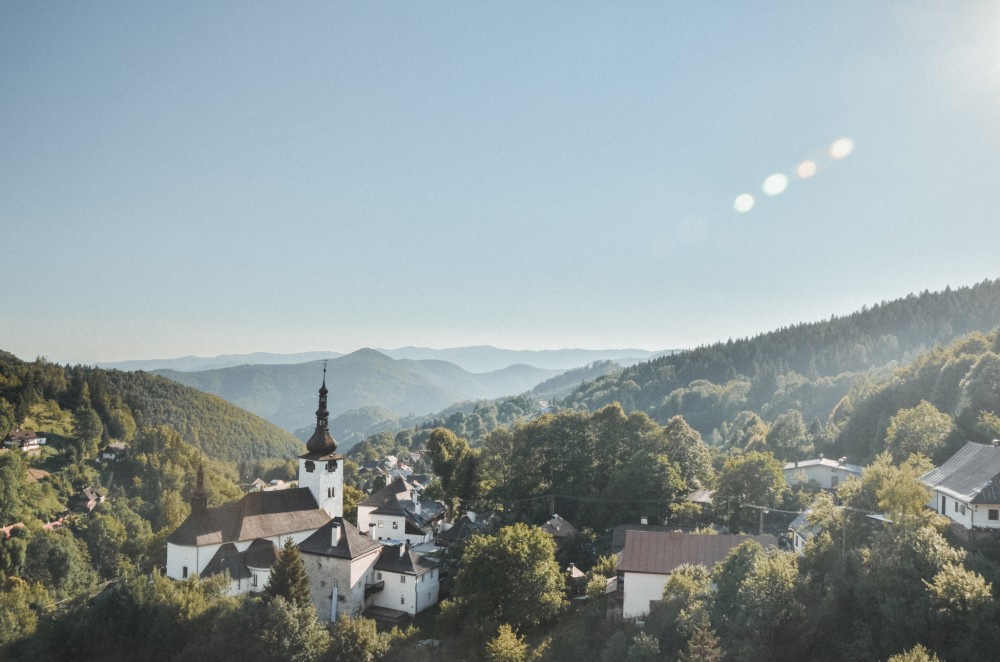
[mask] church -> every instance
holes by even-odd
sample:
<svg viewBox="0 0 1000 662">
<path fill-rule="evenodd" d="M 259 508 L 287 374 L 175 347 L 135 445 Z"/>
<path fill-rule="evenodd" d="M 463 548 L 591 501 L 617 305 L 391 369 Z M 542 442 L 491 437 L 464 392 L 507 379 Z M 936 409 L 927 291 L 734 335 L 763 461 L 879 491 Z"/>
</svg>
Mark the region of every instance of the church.
<svg viewBox="0 0 1000 662">
<path fill-rule="evenodd" d="M 246 494 L 236 502 L 208 509 L 203 472 L 199 469 L 190 515 L 167 539 L 167 577 L 180 580 L 196 574 L 205 577 L 228 572 L 231 595 L 259 592 L 267 585 L 276 555 L 289 538 L 299 547 L 309 580 L 319 619 L 332 622 L 341 614 L 355 616 L 371 608 L 383 616 L 414 615 L 438 602 L 439 582 L 438 563 L 412 550 L 411 545 L 426 542 L 443 515 L 443 506 L 419 495 L 413 487 L 400 479 L 370 497 L 358 511 L 365 514 L 365 526 L 361 531 L 343 517 L 343 456 L 336 453 L 336 442 L 329 431 L 325 372 L 319 395 L 316 429 L 306 444 L 306 453 L 298 457 L 298 488 Z"/>
<path fill-rule="evenodd" d="M 306 453 L 298 457 L 298 487 L 294 489 L 249 493 L 236 502 L 212 508 L 207 507 L 203 472 L 199 470 L 195 492 L 191 500 L 191 513 L 167 539 L 167 576 L 174 579 L 184 579 L 194 574 L 209 576 L 227 571 L 232 581 L 231 594 L 261 591 L 266 586 L 276 554 L 289 538 L 298 545 L 335 517 L 343 519 L 343 456 L 336 453 L 336 443 L 328 429 L 327 390 L 324 369 L 323 383 L 319 391 L 316 429 L 306 445 Z"/>
</svg>

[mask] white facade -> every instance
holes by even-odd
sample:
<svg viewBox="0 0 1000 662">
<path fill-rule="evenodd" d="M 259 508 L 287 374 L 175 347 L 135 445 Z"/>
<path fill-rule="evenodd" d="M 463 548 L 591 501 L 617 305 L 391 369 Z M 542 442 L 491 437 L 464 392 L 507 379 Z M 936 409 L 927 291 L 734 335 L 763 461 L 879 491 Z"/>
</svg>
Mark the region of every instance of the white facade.
<svg viewBox="0 0 1000 662">
<path fill-rule="evenodd" d="M 852 476 L 860 478 L 862 471 L 861 466 L 848 464 L 844 461 L 819 458 L 821 459 L 787 463 L 783 468 L 785 480 L 788 485 L 792 485 L 814 483 L 819 487 L 826 490 L 833 490 Z"/>
<path fill-rule="evenodd" d="M 313 495 L 319 507 L 324 510 L 332 517 L 340 517 L 343 513 L 343 459 L 337 455 L 337 459 L 325 460 L 312 460 L 299 457 L 298 486 L 308 488 Z"/>
<path fill-rule="evenodd" d="M 167 555 L 166 576 L 173 579 L 185 579 L 195 574 L 201 574 L 224 543 L 217 543 L 198 546 L 178 545 L 167 541 Z M 279 550 L 290 537 L 296 545 L 312 534 L 315 530 L 309 530 L 262 538 L 273 542 Z M 249 548 L 253 540 L 232 541 L 238 551 L 243 552 Z"/>
<path fill-rule="evenodd" d="M 1000 504 L 981 504 L 969 503 L 954 496 L 935 490 L 929 505 L 937 512 L 968 529 L 977 528 L 1000 529 Z"/>
<path fill-rule="evenodd" d="M 413 616 L 438 603 L 439 585 L 439 570 L 435 568 L 420 575 L 415 575 L 386 571 L 374 570 L 374 582 L 385 581 L 384 590 L 373 595 L 371 605 L 405 611 Z"/>
<path fill-rule="evenodd" d="M 430 541 L 434 538 L 432 532 L 416 534 L 406 532 L 406 516 L 386 515 L 374 513 L 375 508 L 359 506 L 358 511 L 359 530 L 370 534 L 373 540 L 389 542 L 406 542 L 413 546 Z"/>
<path fill-rule="evenodd" d="M 624 572 L 623 577 L 623 600 L 622 617 L 627 619 L 634 618 L 640 618 L 650 613 L 650 601 L 658 601 L 663 599 L 663 592 L 669 575 L 632 572 Z"/>
</svg>

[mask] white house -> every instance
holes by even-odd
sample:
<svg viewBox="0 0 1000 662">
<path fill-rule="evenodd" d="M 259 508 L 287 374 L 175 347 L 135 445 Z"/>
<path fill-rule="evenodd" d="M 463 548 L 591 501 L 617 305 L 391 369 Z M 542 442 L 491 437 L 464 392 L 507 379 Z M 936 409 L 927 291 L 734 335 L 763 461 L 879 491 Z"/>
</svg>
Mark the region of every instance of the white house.
<svg viewBox="0 0 1000 662">
<path fill-rule="evenodd" d="M 841 483 L 851 476 L 861 478 L 862 467 L 847 463 L 845 457 L 838 460 L 827 459 L 820 455 L 818 459 L 789 462 L 782 468 L 787 485 L 792 485 L 814 483 L 819 487 L 826 490 L 834 490 Z"/>
<path fill-rule="evenodd" d="M 207 575 L 227 571 L 233 579 L 233 593 L 242 593 L 262 588 L 274 559 L 274 548 L 280 548 L 289 538 L 298 545 L 333 518 L 343 516 L 343 456 L 336 454 L 336 443 L 328 431 L 327 389 L 324 380 L 319 392 L 316 429 L 306 445 L 307 452 L 299 457 L 298 488 L 248 493 L 238 501 L 211 508 L 207 507 L 203 471 L 199 469 L 196 489 L 191 501 L 192 513 L 167 539 L 167 577 L 184 579 L 194 574 Z"/>
<path fill-rule="evenodd" d="M 941 466 L 924 474 L 921 479 L 930 489 L 933 494 L 928 505 L 938 512 L 967 529 L 1000 529 L 1000 446 L 968 442 Z"/>
<path fill-rule="evenodd" d="M 358 504 L 358 527 L 361 532 L 367 532 L 373 540 L 391 542 L 408 542 L 411 546 L 432 541 L 444 514 L 444 507 L 433 500 L 423 497 L 413 485 L 401 477 L 397 477 L 389 484 Z"/>
<path fill-rule="evenodd" d="M 16 430 L 7 434 L 2 441 L 3 448 L 10 449 L 18 449 L 26 453 L 31 453 L 38 452 L 41 446 L 46 444 L 47 440 L 46 437 L 38 435 L 36 431 L 29 431 Z"/>
<path fill-rule="evenodd" d="M 623 618 L 641 618 L 650 612 L 650 602 L 662 600 L 664 587 L 673 570 L 683 564 L 698 564 L 711 568 L 714 564 L 724 560 L 732 549 L 748 540 L 756 540 L 765 546 L 777 546 L 777 538 L 769 535 L 758 536 L 736 535 L 689 534 L 673 531 L 628 530 L 622 555 L 617 567 Z"/>
<path fill-rule="evenodd" d="M 792 537 L 792 550 L 798 554 L 802 553 L 807 542 L 822 531 L 822 527 L 817 524 L 810 523 L 808 519 L 808 514 L 812 511 L 808 510 L 798 515 L 789 525 L 788 529 Z"/>
<path fill-rule="evenodd" d="M 437 603 L 439 592 L 439 571 L 437 562 L 413 551 L 408 543 L 393 545 L 384 545 L 378 560 L 374 566 L 374 575 L 375 585 L 384 582 L 383 590 L 374 594 L 371 606 L 402 611 L 414 615 Z"/>
</svg>

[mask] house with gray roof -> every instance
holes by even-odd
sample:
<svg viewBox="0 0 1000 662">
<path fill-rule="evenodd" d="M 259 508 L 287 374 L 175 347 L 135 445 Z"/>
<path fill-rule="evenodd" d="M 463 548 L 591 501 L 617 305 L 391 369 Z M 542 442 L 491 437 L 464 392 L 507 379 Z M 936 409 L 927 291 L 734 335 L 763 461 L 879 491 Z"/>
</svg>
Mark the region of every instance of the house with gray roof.
<svg viewBox="0 0 1000 662">
<path fill-rule="evenodd" d="M 390 542 L 406 542 L 412 545 L 416 545 L 433 540 L 445 513 L 444 505 L 424 497 L 415 486 L 401 477 L 397 477 L 389 484 L 358 504 L 358 526 L 360 531 L 365 532 L 374 540 Z"/>
<path fill-rule="evenodd" d="M 439 592 L 439 566 L 438 562 L 413 550 L 408 543 L 383 545 L 378 561 L 374 565 L 375 581 L 383 584 L 384 589 L 374 596 L 369 614 L 375 616 L 383 615 L 388 611 L 396 611 L 411 615 L 415 615 L 438 603 Z"/>
<path fill-rule="evenodd" d="M 784 464 L 783 471 L 786 482 L 789 486 L 801 484 L 812 484 L 824 490 L 835 490 L 839 484 L 851 477 L 861 478 L 862 466 L 847 463 L 847 457 L 842 457 L 836 460 L 825 458 L 821 453 L 818 458 L 809 460 L 798 460 Z"/>
<path fill-rule="evenodd" d="M 943 464 L 923 475 L 921 479 L 933 493 L 928 505 L 938 512 L 966 529 L 1000 529 L 1000 446 L 968 442 Z"/>
</svg>

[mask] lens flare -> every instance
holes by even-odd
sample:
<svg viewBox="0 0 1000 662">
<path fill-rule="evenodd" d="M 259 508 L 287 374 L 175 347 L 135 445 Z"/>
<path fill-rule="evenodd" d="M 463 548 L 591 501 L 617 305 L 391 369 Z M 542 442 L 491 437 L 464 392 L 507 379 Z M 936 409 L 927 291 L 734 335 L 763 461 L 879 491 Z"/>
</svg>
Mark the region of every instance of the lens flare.
<svg viewBox="0 0 1000 662">
<path fill-rule="evenodd" d="M 829 154 L 832 159 L 839 160 L 847 157 L 854 151 L 854 141 L 849 138 L 840 138 L 832 143 L 829 149 Z"/>
<path fill-rule="evenodd" d="M 734 208 L 738 213 L 745 213 L 749 211 L 754 207 L 755 201 L 753 196 L 749 194 L 741 194 L 735 199 Z"/>
<path fill-rule="evenodd" d="M 801 179 L 808 179 L 815 175 L 817 171 L 817 164 L 811 160 L 804 160 L 796 167 L 796 175 Z"/>
<path fill-rule="evenodd" d="M 770 196 L 777 195 L 785 191 L 788 185 L 789 181 L 787 176 L 781 173 L 775 173 L 766 178 L 762 188 L 764 193 Z"/>
</svg>

